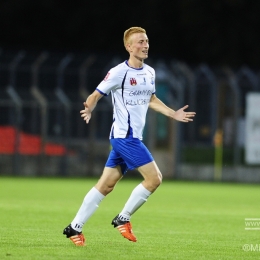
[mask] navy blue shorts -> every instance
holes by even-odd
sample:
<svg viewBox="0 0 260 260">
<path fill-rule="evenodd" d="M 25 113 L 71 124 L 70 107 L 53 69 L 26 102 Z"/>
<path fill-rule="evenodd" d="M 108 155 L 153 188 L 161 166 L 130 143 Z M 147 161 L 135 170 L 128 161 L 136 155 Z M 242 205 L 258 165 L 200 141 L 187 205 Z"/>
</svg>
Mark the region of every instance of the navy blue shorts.
<svg viewBox="0 0 260 260">
<path fill-rule="evenodd" d="M 129 170 L 127 169 L 132 170 L 139 167 L 151 162 L 154 161 L 154 160 L 150 152 L 146 146 L 144 145 L 142 141 L 137 138 L 134 138 L 131 137 L 127 138 L 118 138 L 110 139 L 110 141 L 112 148 L 105 166 L 108 167 L 113 168 L 120 164 L 123 175 L 124 174 Z"/>
</svg>

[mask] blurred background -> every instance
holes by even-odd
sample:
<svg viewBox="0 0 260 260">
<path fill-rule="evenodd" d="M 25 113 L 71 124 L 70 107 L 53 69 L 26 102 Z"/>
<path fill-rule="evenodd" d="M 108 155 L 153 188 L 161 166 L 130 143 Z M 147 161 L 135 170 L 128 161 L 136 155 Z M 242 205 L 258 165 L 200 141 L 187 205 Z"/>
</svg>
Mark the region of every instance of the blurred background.
<svg viewBox="0 0 260 260">
<path fill-rule="evenodd" d="M 131 26 L 140 26 L 146 29 L 150 42 L 149 58 L 145 62 L 156 69 L 156 95 L 169 106 L 176 109 L 188 104 L 189 110 L 197 113 L 194 122 L 187 124 L 177 123 L 149 110 L 144 135 L 144 141 L 151 151 L 165 178 L 214 181 L 253 182 L 260 182 L 260 36 L 259 32 L 260 20 L 260 1 L 246 0 L 190 0 L 162 1 L 150 0 L 125 2 L 121 1 L 96 1 L 92 2 L 80 0 L 68 1 L 40 0 L 36 1 L 28 0 L 2 0 L 0 7 L 0 175 L 21 176 L 54 176 L 71 177 L 100 176 L 110 149 L 108 137 L 112 121 L 112 108 L 110 96 L 101 99 L 93 114 L 90 124 L 86 125 L 81 118 L 79 112 L 83 107 L 83 103 L 87 97 L 103 79 L 110 68 L 127 59 L 128 55 L 123 46 L 123 32 Z M 137 172 L 133 171 L 130 176 L 136 176 Z"/>
</svg>

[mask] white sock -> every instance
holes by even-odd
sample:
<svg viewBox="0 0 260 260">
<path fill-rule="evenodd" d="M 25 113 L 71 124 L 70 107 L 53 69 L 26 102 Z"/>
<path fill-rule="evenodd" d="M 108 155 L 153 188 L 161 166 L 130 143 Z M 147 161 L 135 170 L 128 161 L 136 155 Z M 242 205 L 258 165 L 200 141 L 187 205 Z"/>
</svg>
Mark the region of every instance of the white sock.
<svg viewBox="0 0 260 260">
<path fill-rule="evenodd" d="M 125 221 L 129 221 L 132 214 L 138 209 L 146 202 L 148 198 L 151 194 L 151 192 L 145 188 L 142 184 L 139 184 L 132 192 L 122 211 L 120 212 L 119 217 L 121 219 Z"/>
<path fill-rule="evenodd" d="M 75 217 L 71 223 L 72 228 L 77 231 L 80 232 L 82 231 L 83 226 L 86 222 L 92 215 L 96 210 L 98 207 L 98 206 L 105 196 L 101 193 L 94 187 L 86 194 L 86 195 L 81 206 L 78 211 Z"/>
</svg>

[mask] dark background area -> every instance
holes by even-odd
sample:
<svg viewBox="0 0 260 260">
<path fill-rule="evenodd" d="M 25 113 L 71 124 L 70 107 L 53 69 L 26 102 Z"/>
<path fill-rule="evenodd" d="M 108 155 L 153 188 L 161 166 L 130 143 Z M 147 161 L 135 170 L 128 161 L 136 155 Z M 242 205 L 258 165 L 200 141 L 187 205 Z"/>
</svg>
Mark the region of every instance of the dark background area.
<svg viewBox="0 0 260 260">
<path fill-rule="evenodd" d="M 211 65 L 226 65 L 236 67 L 246 64 L 250 66 L 258 68 L 260 64 L 259 60 L 260 54 L 259 48 L 260 38 L 259 30 L 260 20 L 260 0 L 186 0 L 164 1 L 160 0 L 126 1 L 105 1 L 97 0 L 93 1 L 81 0 L 68 1 L 40 0 L 1 0 L 0 5 L 0 47 L 12 49 L 58 50 L 60 51 L 93 52 L 128 55 L 124 50 L 122 38 L 125 30 L 133 26 L 140 26 L 146 29 L 150 42 L 150 57 L 167 57 L 180 60 L 192 64 L 206 62 Z"/>
</svg>

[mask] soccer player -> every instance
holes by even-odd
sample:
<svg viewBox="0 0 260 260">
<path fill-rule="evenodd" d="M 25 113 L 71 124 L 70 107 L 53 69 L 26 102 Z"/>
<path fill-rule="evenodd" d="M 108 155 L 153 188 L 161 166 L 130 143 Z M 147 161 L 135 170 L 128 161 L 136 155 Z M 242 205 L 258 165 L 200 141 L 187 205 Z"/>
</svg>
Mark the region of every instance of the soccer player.
<svg viewBox="0 0 260 260">
<path fill-rule="evenodd" d="M 84 110 L 80 111 L 82 117 L 88 124 L 91 118 L 91 113 L 94 109 L 101 98 L 111 93 L 113 105 L 113 122 L 110 133 L 110 141 L 112 148 L 104 168 L 103 173 L 97 183 L 86 195 L 81 206 L 72 222 L 64 229 L 63 234 L 67 236 L 76 246 L 85 246 L 85 240 L 82 230 L 83 226 L 96 210 L 101 202 L 114 188 L 117 183 L 124 175 L 128 170 L 137 169 L 143 177 L 143 181 L 135 187 L 126 203 L 120 213 L 113 219 L 111 224 L 118 229 L 122 236 L 135 243 L 137 239 L 132 230 L 130 219 L 133 214 L 144 204 L 152 193 L 158 188 L 162 181 L 162 175 L 150 152 L 142 141 L 142 135 L 145 124 L 147 110 L 150 108 L 180 122 L 192 122 L 196 112 L 184 112 L 188 108 L 188 104 L 176 111 L 168 107 L 155 96 L 155 70 L 143 62 L 148 57 L 149 43 L 148 38 L 144 29 L 140 27 L 132 27 L 125 31 L 123 39 L 125 47 L 129 54 L 129 59 L 111 69 L 106 76 L 84 103 Z"/>
</svg>

